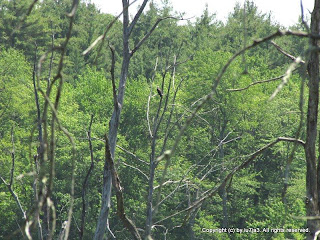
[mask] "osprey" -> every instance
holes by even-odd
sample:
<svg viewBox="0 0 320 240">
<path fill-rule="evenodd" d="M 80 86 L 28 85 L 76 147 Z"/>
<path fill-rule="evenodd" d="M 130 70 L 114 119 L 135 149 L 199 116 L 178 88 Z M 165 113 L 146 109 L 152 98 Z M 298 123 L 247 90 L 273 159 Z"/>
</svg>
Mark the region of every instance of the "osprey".
<svg viewBox="0 0 320 240">
<path fill-rule="evenodd" d="M 160 88 L 158 87 L 157 86 L 157 91 L 160 97 L 162 98 L 163 94 Z"/>
</svg>

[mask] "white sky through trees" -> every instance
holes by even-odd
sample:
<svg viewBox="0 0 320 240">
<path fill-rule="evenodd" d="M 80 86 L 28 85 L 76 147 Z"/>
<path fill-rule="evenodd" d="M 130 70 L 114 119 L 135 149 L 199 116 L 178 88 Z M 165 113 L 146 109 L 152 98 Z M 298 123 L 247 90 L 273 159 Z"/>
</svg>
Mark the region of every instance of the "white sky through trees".
<svg viewBox="0 0 320 240">
<path fill-rule="evenodd" d="M 243 4 L 244 0 L 241 1 L 237 0 L 169 0 L 172 4 L 175 11 L 180 12 L 184 12 L 186 13 L 185 17 L 198 17 L 202 14 L 207 2 L 210 13 L 217 13 L 217 19 L 224 21 L 227 19 L 228 13 L 232 12 L 236 2 Z M 255 4 L 257 5 L 259 10 L 264 13 L 272 12 L 273 21 L 277 22 L 286 27 L 293 25 L 298 22 L 298 18 L 301 14 L 300 4 L 300 0 L 254 0 Z M 91 0 L 91 2 L 96 4 L 102 11 L 102 12 L 114 14 L 115 15 L 121 12 L 122 4 L 122 0 Z M 305 15 L 309 15 L 309 11 L 311 12 L 313 9 L 314 0 L 302 0 L 304 7 Z M 132 7 L 131 14 L 135 13 L 136 8 L 142 3 L 142 0 L 139 0 L 133 4 Z M 156 4 L 162 1 L 160 0 L 155 0 Z"/>
</svg>

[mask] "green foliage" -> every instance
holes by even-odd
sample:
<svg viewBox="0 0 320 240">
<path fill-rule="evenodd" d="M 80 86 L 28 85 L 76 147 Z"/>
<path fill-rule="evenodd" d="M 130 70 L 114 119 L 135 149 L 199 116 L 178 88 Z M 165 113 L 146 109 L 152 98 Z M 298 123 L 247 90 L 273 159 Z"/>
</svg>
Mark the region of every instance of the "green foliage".
<svg viewBox="0 0 320 240">
<path fill-rule="evenodd" d="M 16 177 L 23 173 L 32 172 L 32 164 L 28 161 L 29 157 L 28 151 L 31 146 L 30 138 L 33 127 L 35 127 L 35 118 L 31 117 L 35 114 L 31 69 L 22 53 L 14 49 L 2 50 L 0 53 L 0 65 L 5 67 L 0 68 L 0 118 L 1 122 L 0 131 L 0 165 L 1 169 L 0 174 L 3 179 L 8 183 L 10 182 L 12 162 L 12 152 L 14 148 L 15 165 L 14 178 L 15 186 L 14 190 L 21 199 L 25 210 L 30 206 L 29 199 L 21 196 L 27 196 L 32 192 L 31 187 L 32 178 L 25 176 L 16 182 Z M 0 221 L 1 229 L 0 233 L 1 239 L 16 230 L 16 221 L 22 225 L 22 214 L 19 210 L 13 198 L 5 185 L 1 182 L 0 189 L 0 209 L 3 214 Z M 14 142 L 14 146 L 12 144 L 12 137 Z"/>
</svg>

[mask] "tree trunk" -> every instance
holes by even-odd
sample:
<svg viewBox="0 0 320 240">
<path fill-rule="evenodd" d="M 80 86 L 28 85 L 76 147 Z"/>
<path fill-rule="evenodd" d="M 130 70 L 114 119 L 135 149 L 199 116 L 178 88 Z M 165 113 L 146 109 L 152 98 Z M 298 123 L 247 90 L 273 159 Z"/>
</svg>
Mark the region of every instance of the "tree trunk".
<svg viewBox="0 0 320 240">
<path fill-rule="evenodd" d="M 108 137 L 110 146 L 110 150 L 112 158 L 114 159 L 116 146 L 117 134 L 124 97 L 125 91 L 125 86 L 127 78 L 130 59 L 129 40 L 130 33 L 129 32 L 129 27 L 128 2 L 125 0 L 123 0 L 123 59 L 122 63 L 121 74 L 119 83 L 117 99 L 109 125 L 109 132 Z M 99 240 L 103 239 L 106 227 L 108 227 L 108 215 L 110 210 L 111 200 L 112 177 L 110 169 L 106 160 L 105 163 L 103 177 L 104 181 L 103 182 L 102 198 L 101 207 L 100 213 L 94 238 L 95 240 Z"/>
<path fill-rule="evenodd" d="M 319 216 L 319 198 L 318 187 L 319 177 L 317 167 L 319 167 L 319 162 L 317 165 L 316 150 L 317 124 L 319 97 L 319 55 L 318 50 L 312 49 L 310 55 L 308 66 L 309 82 L 309 96 L 308 101 L 307 124 L 306 144 L 305 151 L 307 172 L 306 175 L 306 212 L 307 216 Z M 317 35 L 319 34 L 320 8 L 320 0 L 315 0 L 315 4 L 311 19 L 311 33 Z M 307 239 L 314 239 L 314 233 L 320 229 L 320 220 L 314 220 L 310 219 L 306 222 L 310 232 L 307 237 Z M 310 38 L 310 47 L 315 49 L 318 45 L 318 40 Z"/>
</svg>

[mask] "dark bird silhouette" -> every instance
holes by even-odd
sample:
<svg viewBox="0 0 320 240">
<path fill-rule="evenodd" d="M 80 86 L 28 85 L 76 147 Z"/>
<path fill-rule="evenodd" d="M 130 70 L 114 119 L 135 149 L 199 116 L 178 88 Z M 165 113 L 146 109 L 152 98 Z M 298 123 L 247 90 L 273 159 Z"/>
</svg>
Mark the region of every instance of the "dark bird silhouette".
<svg viewBox="0 0 320 240">
<path fill-rule="evenodd" d="M 158 87 L 157 86 L 157 91 L 161 98 L 162 98 L 163 94 L 160 88 Z"/>
</svg>

